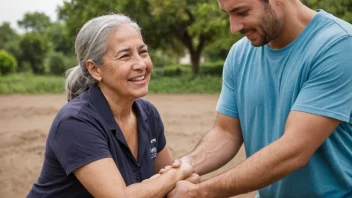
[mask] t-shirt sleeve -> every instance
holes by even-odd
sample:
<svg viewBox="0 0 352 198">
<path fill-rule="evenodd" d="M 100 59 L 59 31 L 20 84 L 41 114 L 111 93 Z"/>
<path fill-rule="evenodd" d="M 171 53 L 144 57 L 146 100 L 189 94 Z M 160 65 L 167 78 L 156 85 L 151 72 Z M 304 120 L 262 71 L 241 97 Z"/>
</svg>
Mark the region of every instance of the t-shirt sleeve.
<svg viewBox="0 0 352 198">
<path fill-rule="evenodd" d="M 83 166 L 92 162 L 103 158 L 107 158 L 111 157 L 110 151 L 109 151 L 106 138 L 101 130 L 99 130 L 99 127 L 95 126 L 87 119 L 76 116 L 70 116 L 65 118 L 60 122 L 55 135 L 51 143 L 52 148 L 57 159 L 61 165 L 64 169 L 67 175 L 71 173 L 75 170 Z"/>
<path fill-rule="evenodd" d="M 352 104 L 352 36 L 340 40 L 328 48 L 328 50 L 319 56 L 313 65 L 307 81 L 304 84 L 292 108 L 294 110 L 325 116 L 340 120 L 344 122 L 351 122 Z"/>
<path fill-rule="evenodd" d="M 222 87 L 220 96 L 217 105 L 216 110 L 220 113 L 228 116 L 237 118 L 239 117 L 236 98 L 236 94 L 234 76 L 233 68 L 234 66 L 234 48 L 233 46 L 229 53 L 224 64 L 222 79 Z"/>
<path fill-rule="evenodd" d="M 160 116 L 157 110 L 155 108 L 154 110 L 156 115 L 155 116 L 155 120 L 157 124 L 157 134 L 158 138 L 157 136 L 158 142 L 157 150 L 158 154 L 161 150 L 163 150 L 166 145 L 166 140 L 164 132 L 164 126 Z"/>
</svg>

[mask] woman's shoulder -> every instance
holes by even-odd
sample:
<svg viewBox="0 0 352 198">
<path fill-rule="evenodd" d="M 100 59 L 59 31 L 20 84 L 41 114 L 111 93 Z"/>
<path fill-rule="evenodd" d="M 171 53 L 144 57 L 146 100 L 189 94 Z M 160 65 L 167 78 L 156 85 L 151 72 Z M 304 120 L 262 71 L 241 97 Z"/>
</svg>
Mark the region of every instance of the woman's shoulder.
<svg viewBox="0 0 352 198">
<path fill-rule="evenodd" d="M 71 119 L 88 120 L 93 117 L 95 117 L 95 111 L 93 106 L 88 101 L 77 98 L 75 98 L 69 102 L 64 105 L 58 112 L 54 120 L 53 125 L 58 124 L 65 120 Z"/>
</svg>

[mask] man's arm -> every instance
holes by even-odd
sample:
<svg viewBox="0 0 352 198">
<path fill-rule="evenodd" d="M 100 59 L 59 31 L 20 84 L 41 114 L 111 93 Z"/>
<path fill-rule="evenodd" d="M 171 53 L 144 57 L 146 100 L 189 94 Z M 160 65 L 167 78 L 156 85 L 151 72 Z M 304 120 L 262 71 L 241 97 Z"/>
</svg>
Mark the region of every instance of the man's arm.
<svg viewBox="0 0 352 198">
<path fill-rule="evenodd" d="M 242 134 L 239 120 L 219 113 L 218 114 L 213 127 L 203 138 L 198 144 L 194 150 L 189 154 L 182 158 L 182 161 L 190 163 L 193 167 L 196 174 L 202 175 L 213 171 L 221 167 L 231 160 L 238 152 L 243 142 Z"/>
<path fill-rule="evenodd" d="M 182 182 L 168 195 L 171 197 L 180 197 L 192 194 L 198 197 L 227 197 L 244 193 L 260 189 L 280 179 L 294 171 L 306 165 L 313 154 L 318 148 L 339 124 L 341 121 L 326 117 L 297 111 L 292 111 L 289 116 L 287 121 L 284 135 L 280 139 L 265 147 L 234 168 L 222 174 L 197 185 Z"/>
</svg>

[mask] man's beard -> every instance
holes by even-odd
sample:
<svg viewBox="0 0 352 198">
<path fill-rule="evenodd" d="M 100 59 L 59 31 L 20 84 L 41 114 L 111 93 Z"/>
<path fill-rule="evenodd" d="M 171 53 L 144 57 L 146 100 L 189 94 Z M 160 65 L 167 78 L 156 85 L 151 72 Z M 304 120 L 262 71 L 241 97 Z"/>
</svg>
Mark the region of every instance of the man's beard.
<svg viewBox="0 0 352 198">
<path fill-rule="evenodd" d="M 259 24 L 259 26 L 260 30 L 262 31 L 257 33 L 260 35 L 261 42 L 257 43 L 252 43 L 253 46 L 258 47 L 268 44 L 268 43 L 276 38 L 277 38 L 278 35 L 281 28 L 281 20 L 277 17 L 276 13 L 270 6 L 270 4 L 266 4 L 268 5 L 265 5 L 265 13 L 266 13 Z M 244 33 L 249 31 L 245 29 Z"/>
</svg>

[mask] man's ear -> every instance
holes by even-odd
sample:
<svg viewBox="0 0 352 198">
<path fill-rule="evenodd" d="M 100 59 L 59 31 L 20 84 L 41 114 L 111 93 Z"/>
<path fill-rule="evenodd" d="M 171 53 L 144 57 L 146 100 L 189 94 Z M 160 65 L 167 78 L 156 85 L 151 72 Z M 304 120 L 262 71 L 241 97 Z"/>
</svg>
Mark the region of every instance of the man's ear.
<svg viewBox="0 0 352 198">
<path fill-rule="evenodd" d="M 95 63 L 91 60 L 90 59 L 86 61 L 86 67 L 88 71 L 93 78 L 98 81 L 98 82 L 102 80 L 101 71 L 101 69 L 95 65 Z"/>
</svg>

